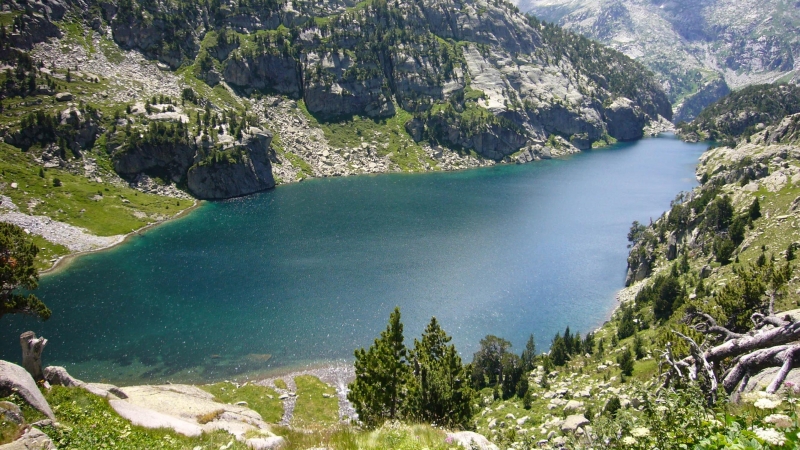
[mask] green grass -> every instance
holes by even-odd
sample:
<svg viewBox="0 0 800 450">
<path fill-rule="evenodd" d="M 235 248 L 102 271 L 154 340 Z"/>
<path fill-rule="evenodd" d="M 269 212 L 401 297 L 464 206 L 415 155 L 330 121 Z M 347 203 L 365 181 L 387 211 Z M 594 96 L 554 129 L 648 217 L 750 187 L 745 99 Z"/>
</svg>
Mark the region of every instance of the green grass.
<svg viewBox="0 0 800 450">
<path fill-rule="evenodd" d="M 278 398 L 278 394 L 273 389 L 266 387 L 257 385 L 249 384 L 237 388 L 235 384 L 228 382 L 221 382 L 221 383 L 199 386 L 204 390 L 212 394 L 217 401 L 230 404 L 235 404 L 241 401 L 247 402 L 247 407 L 259 413 L 264 421 L 271 423 L 276 423 L 281 420 L 283 413 L 283 407 L 282 403 Z"/>
<path fill-rule="evenodd" d="M 297 388 L 297 397 L 292 424 L 296 427 L 316 429 L 334 426 L 339 423 L 338 410 L 338 401 L 334 388 L 324 383 L 314 376 L 302 375 L 294 378 Z M 330 398 L 325 398 L 322 394 L 328 394 Z"/>
<path fill-rule="evenodd" d="M 43 427 L 42 431 L 49 435 L 59 449 L 91 450 L 107 448 L 138 450 L 143 449 L 191 449 L 196 447 L 217 449 L 230 443 L 229 449 L 246 450 L 246 445 L 237 441 L 227 432 L 221 431 L 203 434 L 197 438 L 191 438 L 163 429 L 147 429 L 132 425 L 126 420 L 117 415 L 104 398 L 91 394 L 80 388 L 69 388 L 55 386 L 44 394 L 55 414 L 60 427 Z"/>
<path fill-rule="evenodd" d="M 52 267 L 54 260 L 62 256 L 68 255 L 70 252 L 68 248 L 59 244 L 55 244 L 50 242 L 38 235 L 32 235 L 33 242 L 39 249 L 39 253 L 35 261 L 36 268 L 41 271 Z"/>
<path fill-rule="evenodd" d="M 9 27 L 13 26 L 13 21 L 16 16 L 20 15 L 24 12 L 20 10 L 12 10 L 12 11 L 0 13 L 0 25 L 4 26 L 8 29 Z"/>
<path fill-rule="evenodd" d="M 345 425 L 311 432 L 282 427 L 273 427 L 273 432 L 285 438 L 287 442 L 286 450 L 305 450 L 311 448 L 325 448 L 335 450 L 447 450 L 459 448 L 446 445 L 445 440 L 446 436 L 443 431 L 427 425 L 410 425 L 388 424 L 384 427 L 371 431 L 363 431 Z"/>
<path fill-rule="evenodd" d="M 18 189 L 5 188 L 3 193 L 11 198 L 21 211 L 38 215 L 45 215 L 53 219 L 84 228 L 96 235 L 105 236 L 123 234 L 159 220 L 170 217 L 193 204 L 192 200 L 181 200 L 142 193 L 127 187 L 101 183 L 56 168 L 46 169 L 44 178 L 39 176 L 39 166 L 32 161 L 30 155 L 2 142 L 0 146 L 0 183 L 18 183 Z M 26 207 L 31 200 L 40 202 L 31 211 Z M 61 187 L 53 187 L 53 181 L 57 178 L 63 183 Z"/>
<path fill-rule="evenodd" d="M 90 55 L 94 53 L 96 49 L 95 49 L 93 41 L 90 36 L 88 38 L 85 34 L 83 23 L 79 20 L 65 20 L 58 23 L 66 35 L 62 39 L 62 46 L 81 45 Z"/>
<path fill-rule="evenodd" d="M 276 379 L 274 382 L 275 386 L 280 389 L 286 390 L 287 389 L 287 385 L 285 381 L 282 379 Z"/>
<path fill-rule="evenodd" d="M 289 152 L 284 153 L 285 157 L 289 160 L 292 165 L 301 171 L 297 174 L 298 179 L 313 177 L 313 169 L 310 164 L 309 164 L 299 156 Z"/>
</svg>

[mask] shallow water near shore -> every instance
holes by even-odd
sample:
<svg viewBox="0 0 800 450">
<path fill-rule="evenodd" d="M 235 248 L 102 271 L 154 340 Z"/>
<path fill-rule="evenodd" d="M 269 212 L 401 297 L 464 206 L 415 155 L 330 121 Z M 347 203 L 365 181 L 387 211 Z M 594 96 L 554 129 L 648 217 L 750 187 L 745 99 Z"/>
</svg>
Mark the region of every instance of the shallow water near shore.
<svg viewBox="0 0 800 450">
<path fill-rule="evenodd" d="M 37 294 L 53 309 L 52 319 L 43 323 L 20 317 L 5 317 L 0 334 L 0 359 L 19 361 L 18 335 L 29 328 L 49 339 L 43 363 L 63 365 L 77 378 L 122 383 L 213 380 L 263 376 L 274 370 L 300 369 L 326 361 L 351 360 L 354 348 L 369 345 L 384 327 L 393 306 L 400 305 L 408 346 L 435 315 L 467 361 L 487 333 L 506 337 L 519 352 L 532 332 L 540 349 L 546 349 L 553 335 L 568 325 L 583 334 L 604 322 L 616 304 L 614 294 L 624 285 L 627 251 L 626 235 L 632 221 L 646 222 L 661 215 L 675 195 L 696 185 L 693 168 L 706 145 L 683 143 L 669 135 L 592 151 L 564 159 L 447 173 L 395 174 L 312 180 L 244 198 L 203 204 L 185 218 L 151 229 L 110 250 L 76 258 L 68 267 L 43 277 Z"/>
</svg>

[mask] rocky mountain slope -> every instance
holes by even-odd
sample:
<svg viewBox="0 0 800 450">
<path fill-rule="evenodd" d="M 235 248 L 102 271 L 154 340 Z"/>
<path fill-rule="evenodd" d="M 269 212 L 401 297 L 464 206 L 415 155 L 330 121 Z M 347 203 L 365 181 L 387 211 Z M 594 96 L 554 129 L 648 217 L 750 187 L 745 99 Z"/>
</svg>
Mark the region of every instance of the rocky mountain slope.
<svg viewBox="0 0 800 450">
<path fill-rule="evenodd" d="M 698 3 L 681 0 L 654 2 L 647 0 L 520 0 L 518 4 L 523 11 L 529 11 L 541 19 L 556 23 L 610 46 L 643 63 L 657 74 L 675 107 L 675 121 L 689 121 L 705 107 L 731 90 L 751 84 L 793 80 L 797 83 L 800 66 L 800 6 L 793 0 L 769 0 L 764 2 L 723 0 L 706 0 Z"/>
<path fill-rule="evenodd" d="M 800 113 L 800 87 L 793 85 L 754 85 L 729 94 L 706 108 L 690 124 L 684 124 L 679 127 L 679 133 L 683 139 L 693 141 L 704 139 L 724 142 L 730 146 L 735 146 L 736 142 L 749 139 L 752 134 L 762 131 L 767 127 L 776 125 L 789 115 Z M 770 138 L 770 142 L 774 143 L 779 141 Z"/>
<path fill-rule="evenodd" d="M 642 137 L 647 123 L 661 123 L 672 117 L 668 98 L 644 67 L 615 51 L 522 14 L 511 4 L 478 0 L 463 2 L 298 2 L 268 1 L 195 3 L 182 2 L 63 0 L 21 0 L 4 4 L 0 16 L 0 59 L 6 70 L 0 74 L 0 151 L 4 152 L 3 191 L 16 206 L 28 205 L 28 215 L 56 218 L 52 211 L 63 211 L 62 201 L 102 201 L 105 189 L 120 190 L 115 211 L 144 224 L 163 219 L 132 200 L 137 191 L 166 197 L 218 199 L 240 196 L 311 177 L 399 171 L 449 170 L 506 162 L 526 162 Z M 57 219 L 69 225 L 94 227 L 100 211 L 107 215 L 111 210 L 88 205 Z M 52 195 L 69 176 L 70 183 L 61 199 Z M 132 230 L 98 226 L 109 236 Z M 86 198 L 72 195 L 78 189 L 92 193 Z"/>
</svg>

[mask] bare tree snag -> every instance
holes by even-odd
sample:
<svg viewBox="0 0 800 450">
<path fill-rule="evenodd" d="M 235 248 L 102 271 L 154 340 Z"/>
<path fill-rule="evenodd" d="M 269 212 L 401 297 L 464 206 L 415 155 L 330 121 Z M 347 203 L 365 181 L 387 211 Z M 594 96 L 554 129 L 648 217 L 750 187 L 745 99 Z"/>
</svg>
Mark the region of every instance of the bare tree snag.
<svg viewBox="0 0 800 450">
<path fill-rule="evenodd" d="M 781 367 L 766 390 L 770 393 L 778 392 L 791 369 L 800 366 L 800 322 L 795 322 L 790 315 L 770 314 L 754 314 L 751 318 L 756 328 L 746 334 L 735 333 L 719 325 L 710 315 L 698 312 L 694 312 L 686 316 L 688 323 L 699 322 L 692 325 L 694 329 L 713 338 L 699 344 L 690 337 L 676 331 L 672 332 L 687 342 L 690 348 L 690 355 L 680 360 L 675 360 L 670 347 L 662 355 L 668 369 L 663 385 L 667 386 L 674 381 L 684 378 L 697 381 L 711 403 L 715 402 L 718 385 L 717 380 L 722 379 L 722 386 L 728 394 L 737 390 L 741 392 L 752 376 L 769 367 Z M 715 346 L 710 342 L 719 342 L 719 336 L 723 341 Z"/>
<path fill-rule="evenodd" d="M 39 381 L 44 379 L 42 368 L 41 356 L 48 339 L 42 338 L 37 338 L 34 332 L 30 331 L 26 331 L 20 335 L 20 342 L 22 349 L 23 363 L 23 367 L 30 373 L 34 380 Z"/>
</svg>

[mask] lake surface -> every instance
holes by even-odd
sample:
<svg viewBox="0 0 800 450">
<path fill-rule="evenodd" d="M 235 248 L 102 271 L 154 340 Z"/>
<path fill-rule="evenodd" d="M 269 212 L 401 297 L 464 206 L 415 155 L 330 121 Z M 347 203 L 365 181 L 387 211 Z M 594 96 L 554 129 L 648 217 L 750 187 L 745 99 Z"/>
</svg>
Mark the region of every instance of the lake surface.
<svg viewBox="0 0 800 450">
<path fill-rule="evenodd" d="M 0 358 L 19 361 L 18 335 L 29 328 L 49 339 L 43 363 L 63 365 L 77 378 L 127 383 L 146 381 L 196 381 L 258 376 L 267 371 L 341 359 L 351 360 L 354 348 L 368 346 L 384 327 L 395 304 L 400 306 L 408 346 L 433 315 L 437 317 L 466 361 L 470 362 L 481 338 L 490 333 L 509 339 L 518 353 L 532 332 L 544 351 L 555 333 L 567 326 L 584 334 L 602 324 L 616 305 L 615 292 L 623 287 L 626 269 L 626 235 L 632 221 L 647 222 L 660 216 L 677 194 L 695 187 L 694 167 L 706 145 L 684 143 L 672 137 L 662 137 L 527 165 L 506 165 L 454 173 L 396 174 L 311 180 L 245 198 L 205 204 L 186 217 L 152 229 L 114 249 L 78 258 L 65 269 L 42 278 L 37 294 L 54 310 L 49 322 L 6 316 L 0 334 Z"/>
</svg>

